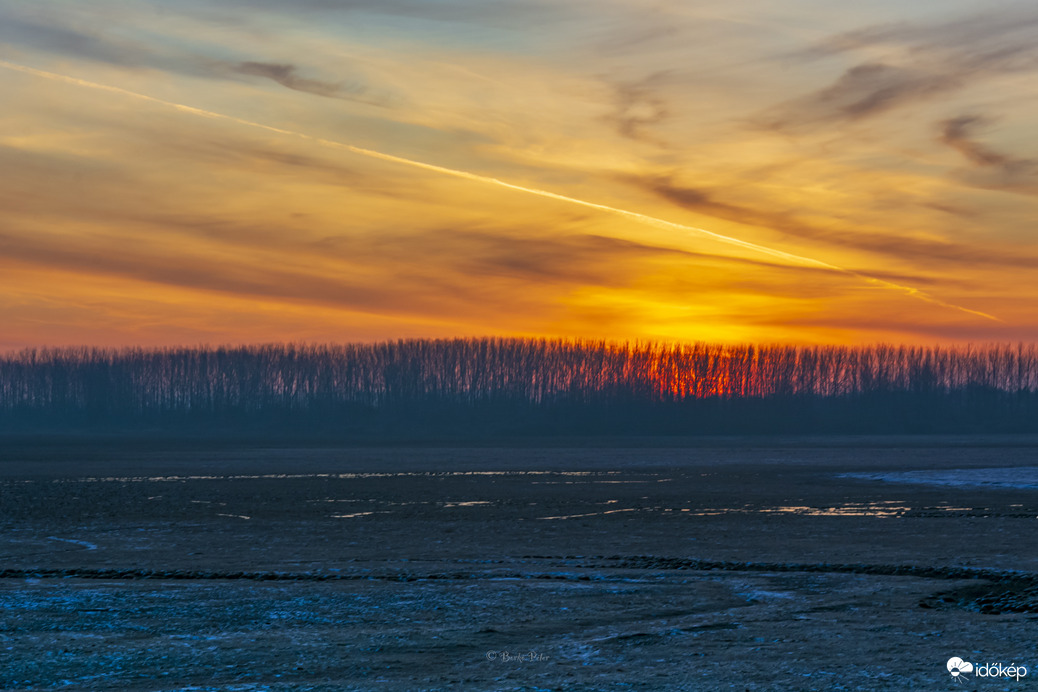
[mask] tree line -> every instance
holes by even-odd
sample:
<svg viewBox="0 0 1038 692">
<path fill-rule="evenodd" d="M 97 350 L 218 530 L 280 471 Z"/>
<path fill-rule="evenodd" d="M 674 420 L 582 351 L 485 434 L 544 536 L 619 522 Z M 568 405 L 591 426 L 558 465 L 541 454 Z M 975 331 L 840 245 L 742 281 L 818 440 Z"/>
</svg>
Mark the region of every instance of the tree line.
<svg viewBox="0 0 1038 692">
<path fill-rule="evenodd" d="M 1038 346 L 1021 344 L 978 347 L 717 345 L 544 339 L 485 338 L 441 340 L 405 340 L 373 344 L 277 344 L 256 346 L 143 349 L 60 348 L 23 350 L 0 356 L 0 429 L 6 432 L 86 430 L 254 431 L 353 436 L 579 434 L 678 434 L 774 432 L 1038 432 Z"/>
</svg>

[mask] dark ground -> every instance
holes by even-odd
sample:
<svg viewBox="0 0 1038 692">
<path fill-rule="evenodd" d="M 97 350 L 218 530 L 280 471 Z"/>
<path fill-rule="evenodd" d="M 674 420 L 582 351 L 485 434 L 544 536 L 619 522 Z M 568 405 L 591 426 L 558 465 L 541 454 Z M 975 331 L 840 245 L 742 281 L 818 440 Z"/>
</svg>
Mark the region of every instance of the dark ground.
<svg viewBox="0 0 1038 692">
<path fill-rule="evenodd" d="M 1029 689 L 1038 671 L 1019 681 L 972 678 L 963 687 L 944 668 L 949 657 L 1038 668 L 1038 488 L 902 484 L 840 475 L 912 470 L 1038 467 L 1038 441 L 1033 438 L 761 439 L 582 441 L 581 446 L 302 448 L 251 449 L 244 445 L 6 440 L 0 455 L 0 690 L 630 690 Z"/>
</svg>

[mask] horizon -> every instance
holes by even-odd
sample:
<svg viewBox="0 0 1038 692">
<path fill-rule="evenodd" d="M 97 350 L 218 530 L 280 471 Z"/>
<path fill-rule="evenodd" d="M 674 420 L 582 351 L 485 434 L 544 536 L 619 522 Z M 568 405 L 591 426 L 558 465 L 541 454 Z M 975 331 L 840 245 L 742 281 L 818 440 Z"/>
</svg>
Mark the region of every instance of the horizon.
<svg viewBox="0 0 1038 692">
<path fill-rule="evenodd" d="M 569 347 L 602 346 L 610 350 L 640 348 L 684 349 L 697 347 L 728 350 L 758 350 L 791 349 L 797 352 L 829 350 L 860 352 L 884 349 L 963 354 L 971 352 L 989 352 L 1001 349 L 1033 349 L 1038 347 L 1038 341 L 942 342 L 921 343 L 885 341 L 855 343 L 807 343 L 774 341 L 740 342 L 666 339 L 557 336 L 474 335 L 470 336 L 418 337 L 385 338 L 362 341 L 279 341 L 143 344 L 100 345 L 87 343 L 51 344 L 32 344 L 0 350 L 0 359 L 13 357 L 29 352 L 60 354 L 72 354 L 78 352 L 119 355 L 138 351 L 146 353 L 185 352 L 242 351 L 261 349 L 315 349 L 392 346 L 402 344 L 438 344 L 488 342 L 544 343 Z"/>
</svg>

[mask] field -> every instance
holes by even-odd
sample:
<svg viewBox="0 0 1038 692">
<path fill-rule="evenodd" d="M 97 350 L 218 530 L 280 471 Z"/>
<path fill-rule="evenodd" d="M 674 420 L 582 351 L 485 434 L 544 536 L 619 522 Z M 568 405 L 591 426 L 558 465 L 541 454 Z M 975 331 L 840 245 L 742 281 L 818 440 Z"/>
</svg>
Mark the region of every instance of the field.
<svg viewBox="0 0 1038 692">
<path fill-rule="evenodd" d="M 0 690 L 795 690 L 952 689 L 958 686 L 944 665 L 950 657 L 1038 668 L 1038 439 L 1010 438 L 865 438 L 579 441 L 549 445 L 303 448 L 148 442 L 6 440 L 0 457 Z M 971 690 L 1028 689 L 1038 674 L 1018 680 L 970 677 Z"/>
</svg>

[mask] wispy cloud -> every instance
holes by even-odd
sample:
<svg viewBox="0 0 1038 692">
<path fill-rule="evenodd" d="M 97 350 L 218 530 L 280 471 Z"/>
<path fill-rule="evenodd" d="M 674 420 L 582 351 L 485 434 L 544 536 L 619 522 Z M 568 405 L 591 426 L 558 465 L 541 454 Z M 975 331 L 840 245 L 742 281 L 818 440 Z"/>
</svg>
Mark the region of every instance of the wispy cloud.
<svg viewBox="0 0 1038 692">
<path fill-rule="evenodd" d="M 1031 72 L 1038 69 L 1038 44 L 1034 40 L 1034 29 L 1038 24 L 1038 12 L 1031 6 L 1019 5 L 1010 9 L 947 21 L 887 24 L 840 34 L 816 46 L 798 53 L 794 59 L 810 60 L 839 56 L 845 58 L 868 57 L 849 68 L 832 84 L 782 104 L 763 116 L 761 120 L 773 128 L 794 130 L 824 123 L 851 122 L 879 115 L 898 108 L 927 101 L 965 88 L 981 80 L 1004 74 Z"/>
<path fill-rule="evenodd" d="M 832 85 L 779 107 L 776 114 L 767 118 L 767 125 L 777 129 L 801 128 L 826 122 L 853 121 L 869 117 L 958 88 L 963 82 L 962 76 L 954 71 L 932 72 L 922 69 L 869 62 L 857 65 L 849 69 Z"/>
<path fill-rule="evenodd" d="M 658 124 L 668 117 L 668 111 L 665 100 L 654 86 L 665 78 L 665 73 L 657 73 L 634 82 L 620 83 L 615 85 L 615 109 L 609 119 L 616 124 L 617 130 L 622 137 L 662 145 L 666 145 L 651 131 L 653 126 Z"/>
<path fill-rule="evenodd" d="M 360 81 L 335 83 L 302 76 L 298 67 L 292 64 L 246 61 L 231 65 L 222 65 L 227 69 L 243 75 L 262 77 L 275 82 L 289 89 L 325 97 L 361 101 L 378 105 L 384 105 L 384 103 L 376 100 L 370 95 L 370 90 Z"/>
<path fill-rule="evenodd" d="M 940 125 L 939 141 L 959 152 L 975 169 L 961 178 L 968 183 L 984 188 L 1038 195 L 1038 160 L 1010 155 L 999 152 L 976 139 L 976 131 L 990 124 L 990 120 L 977 115 L 968 115 L 945 120 Z"/>
<path fill-rule="evenodd" d="M 194 50 L 183 49 L 176 41 L 149 43 L 114 36 L 109 33 L 86 30 L 6 13 L 0 10 L 0 42 L 32 48 L 135 70 L 147 69 L 217 80 L 239 80 L 243 78 L 259 78 L 271 81 L 289 89 L 322 97 L 348 100 L 381 106 L 389 105 L 389 98 L 384 91 L 377 93 L 366 85 L 355 66 L 344 69 L 345 76 L 335 80 L 318 78 L 308 74 L 304 68 L 290 62 L 251 59 L 231 60 L 214 53 L 228 53 L 228 47 L 212 48 L 207 54 L 205 44 L 197 44 Z"/>
<path fill-rule="evenodd" d="M 886 233 L 858 228 L 834 220 L 831 226 L 823 226 L 799 219 L 793 212 L 774 209 L 762 209 L 719 201 L 713 192 L 679 185 L 666 178 L 635 179 L 633 182 L 678 206 L 699 213 L 734 222 L 771 229 L 791 236 L 808 239 L 835 247 L 850 248 L 893 258 L 914 260 L 923 266 L 942 264 L 975 265 L 981 264 L 1010 267 L 1034 266 L 1038 262 L 1038 258 L 1031 254 L 965 245 L 939 240 L 906 236 L 899 233 Z"/>
</svg>

